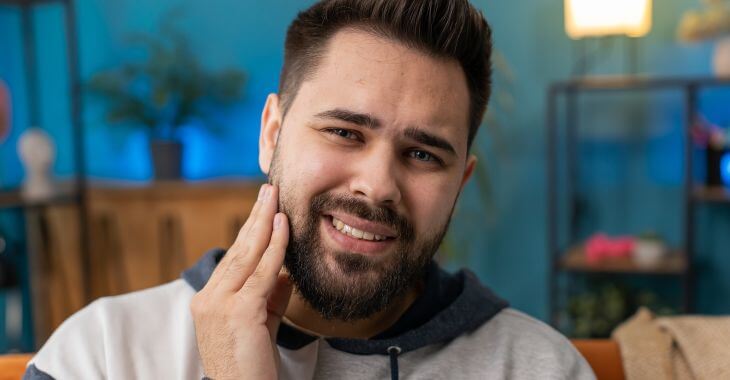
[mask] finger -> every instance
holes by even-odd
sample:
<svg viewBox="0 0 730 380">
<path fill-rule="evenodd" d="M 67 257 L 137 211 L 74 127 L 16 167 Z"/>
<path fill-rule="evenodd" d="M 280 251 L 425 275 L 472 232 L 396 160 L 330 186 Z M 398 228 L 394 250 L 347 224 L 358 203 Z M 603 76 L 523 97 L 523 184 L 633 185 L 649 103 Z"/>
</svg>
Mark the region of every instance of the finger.
<svg viewBox="0 0 730 380">
<path fill-rule="evenodd" d="M 281 272 L 278 276 L 273 290 L 268 299 L 267 305 L 268 311 L 268 316 L 266 324 L 270 333 L 272 339 L 272 343 L 276 344 L 277 334 L 282 318 L 286 311 L 292 292 L 293 286 L 289 279 L 288 274 Z"/>
<path fill-rule="evenodd" d="M 264 204 L 266 199 L 266 191 L 270 191 L 271 185 L 266 184 L 262 185 L 256 200 L 252 209 L 244 225 L 240 228 L 235 240 L 233 244 L 234 246 L 238 243 L 245 240 L 247 233 L 251 226 L 257 219 Z"/>
<path fill-rule="evenodd" d="M 219 262 L 208 281 L 205 287 L 215 288 L 220 281 L 224 272 L 226 272 L 231 262 L 237 254 L 241 253 L 240 243 L 245 240 L 246 232 L 250 226 L 256 219 L 262 207 L 262 204 L 265 203 L 264 199 L 268 184 L 264 184 L 260 188 L 256 201 L 245 223 L 240 229 L 234 242 L 228 250 L 222 260 Z"/>
<path fill-rule="evenodd" d="M 286 247 L 288 243 L 289 231 L 287 219 L 284 213 L 277 213 L 273 223 L 274 227 L 270 242 L 254 271 L 241 289 L 247 296 L 260 297 L 267 299 L 273 291 L 279 274 L 282 268 Z"/>
<path fill-rule="evenodd" d="M 274 186 L 268 186 L 268 190 L 265 194 L 261 208 L 256 218 L 249 227 L 245 240 L 240 243 L 228 265 L 222 275 L 220 282 L 217 287 L 224 291 L 229 291 L 234 292 L 240 290 L 250 275 L 254 272 L 258 265 L 264 252 L 271 241 L 273 221 L 278 207 L 278 189 Z"/>
</svg>

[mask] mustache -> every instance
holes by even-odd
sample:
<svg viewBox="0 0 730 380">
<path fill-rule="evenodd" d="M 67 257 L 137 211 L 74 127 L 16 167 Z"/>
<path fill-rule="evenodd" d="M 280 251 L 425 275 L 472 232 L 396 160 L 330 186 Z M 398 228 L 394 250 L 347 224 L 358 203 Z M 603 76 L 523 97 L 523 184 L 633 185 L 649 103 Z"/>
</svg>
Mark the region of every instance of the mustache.
<svg viewBox="0 0 730 380">
<path fill-rule="evenodd" d="M 334 210 L 343 211 L 351 214 L 366 220 L 386 225 L 393 229 L 397 232 L 400 239 L 407 241 L 413 240 L 414 235 L 414 227 L 406 218 L 390 208 L 381 206 L 372 206 L 358 198 L 324 193 L 314 197 L 310 205 L 310 211 L 315 215 Z"/>
</svg>

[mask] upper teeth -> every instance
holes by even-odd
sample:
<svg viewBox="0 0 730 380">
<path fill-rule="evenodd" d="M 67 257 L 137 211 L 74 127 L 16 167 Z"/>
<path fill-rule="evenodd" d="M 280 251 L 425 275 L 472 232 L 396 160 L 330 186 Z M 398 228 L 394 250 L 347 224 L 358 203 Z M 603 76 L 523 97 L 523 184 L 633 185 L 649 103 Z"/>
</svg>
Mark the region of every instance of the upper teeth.
<svg viewBox="0 0 730 380">
<path fill-rule="evenodd" d="M 350 236 L 354 237 L 358 239 L 368 240 L 372 241 L 373 240 L 379 241 L 387 239 L 385 238 L 387 237 L 365 231 L 363 231 L 346 224 L 333 216 L 332 221 L 333 226 L 339 231 Z"/>
</svg>

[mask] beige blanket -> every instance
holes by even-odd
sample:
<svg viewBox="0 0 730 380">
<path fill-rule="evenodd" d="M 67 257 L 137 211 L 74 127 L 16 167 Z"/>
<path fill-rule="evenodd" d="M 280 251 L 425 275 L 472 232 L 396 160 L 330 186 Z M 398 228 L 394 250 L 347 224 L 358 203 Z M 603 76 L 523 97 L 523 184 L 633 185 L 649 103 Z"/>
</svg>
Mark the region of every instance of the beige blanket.
<svg viewBox="0 0 730 380">
<path fill-rule="evenodd" d="M 730 379 L 730 317 L 685 316 L 656 318 L 648 309 L 642 308 L 632 317 L 614 330 L 613 337 L 619 343 L 622 359 L 627 380 L 662 379 L 671 379 L 682 380 L 686 379 L 701 380 Z"/>
</svg>

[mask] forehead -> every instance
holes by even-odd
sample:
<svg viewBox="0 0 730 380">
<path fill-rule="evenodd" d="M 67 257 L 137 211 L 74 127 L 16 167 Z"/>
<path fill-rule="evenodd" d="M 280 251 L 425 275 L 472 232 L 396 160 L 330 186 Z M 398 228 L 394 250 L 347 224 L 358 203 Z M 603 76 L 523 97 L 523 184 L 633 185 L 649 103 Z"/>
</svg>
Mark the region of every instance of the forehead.
<svg viewBox="0 0 730 380">
<path fill-rule="evenodd" d="M 468 127 L 469 96 L 464 73 L 457 60 L 434 57 L 391 40 L 358 30 L 346 29 L 335 34 L 329 41 L 325 54 L 311 78 L 303 82 L 289 112 L 312 116 L 324 110 L 339 108 L 372 115 L 381 120 L 385 128 L 395 133 L 410 127 L 427 129 L 448 138 L 457 151 L 466 151 Z"/>
</svg>

